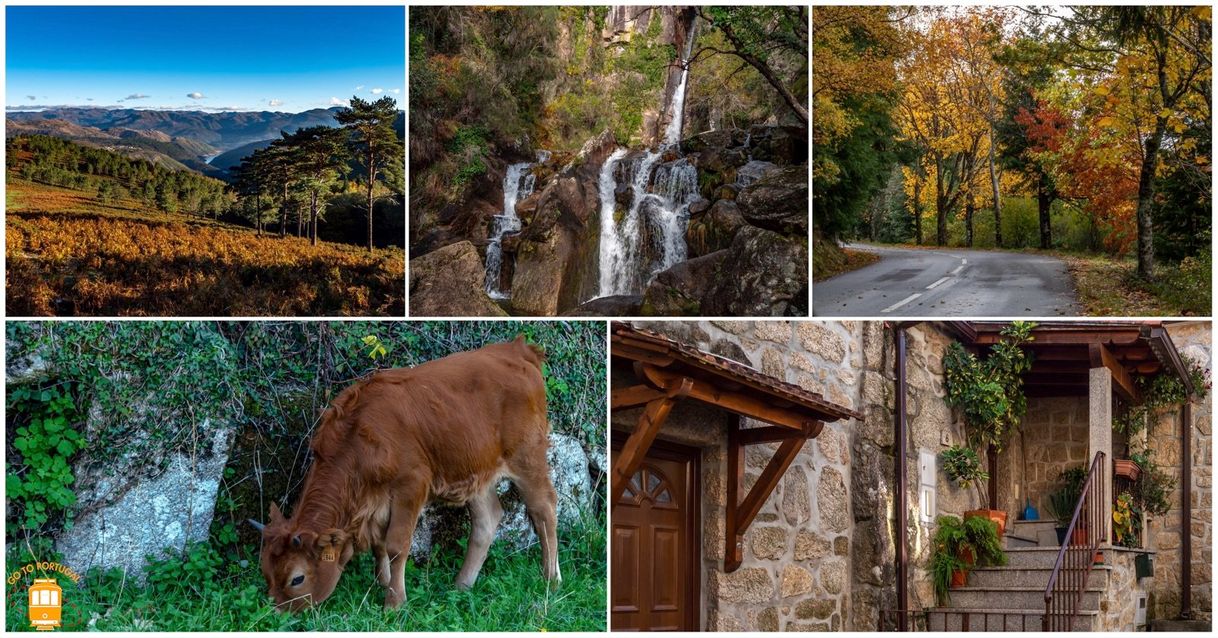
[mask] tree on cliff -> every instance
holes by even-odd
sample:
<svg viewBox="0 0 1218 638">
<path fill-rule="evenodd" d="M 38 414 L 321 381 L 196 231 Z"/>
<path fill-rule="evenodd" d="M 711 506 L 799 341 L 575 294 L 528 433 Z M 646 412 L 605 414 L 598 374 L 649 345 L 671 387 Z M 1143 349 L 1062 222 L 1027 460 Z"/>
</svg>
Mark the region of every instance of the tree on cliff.
<svg viewBox="0 0 1218 638">
<path fill-rule="evenodd" d="M 354 134 L 352 141 L 357 163 L 365 170 L 367 217 L 367 247 L 369 251 L 373 250 L 373 213 L 376 200 L 376 184 L 386 178 L 388 166 L 401 160 L 404 150 L 393 127 L 397 114 L 396 100 L 387 96 L 371 102 L 352 96 L 350 107 L 340 110 L 335 116 L 336 120 Z"/>
<path fill-rule="evenodd" d="M 807 104 L 806 85 L 800 90 L 804 73 L 799 73 L 790 81 L 780 76 L 776 63 L 782 55 L 802 58 L 805 70 L 809 53 L 807 8 L 803 6 L 741 6 L 737 7 L 702 7 L 697 9 L 699 17 L 721 33 L 731 48 L 725 49 L 703 46 L 689 59 L 691 64 L 702 55 L 722 54 L 735 56 L 756 70 L 778 93 L 786 104 L 806 127 L 809 120 Z"/>
</svg>

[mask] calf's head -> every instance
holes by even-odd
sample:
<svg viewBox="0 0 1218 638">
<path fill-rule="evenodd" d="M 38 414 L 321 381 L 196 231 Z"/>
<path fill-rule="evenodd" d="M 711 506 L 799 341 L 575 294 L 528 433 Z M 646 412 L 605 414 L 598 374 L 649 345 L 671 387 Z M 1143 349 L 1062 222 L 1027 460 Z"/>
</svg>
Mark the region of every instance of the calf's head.
<svg viewBox="0 0 1218 638">
<path fill-rule="evenodd" d="M 285 518 L 276 505 L 272 503 L 269 520 L 265 525 L 253 520 L 248 521 L 262 533 L 260 565 L 271 595 L 279 608 L 295 612 L 321 603 L 332 594 L 346 565 L 355 551 L 345 531 L 334 529 L 319 531 L 305 529 L 290 519 Z"/>
</svg>

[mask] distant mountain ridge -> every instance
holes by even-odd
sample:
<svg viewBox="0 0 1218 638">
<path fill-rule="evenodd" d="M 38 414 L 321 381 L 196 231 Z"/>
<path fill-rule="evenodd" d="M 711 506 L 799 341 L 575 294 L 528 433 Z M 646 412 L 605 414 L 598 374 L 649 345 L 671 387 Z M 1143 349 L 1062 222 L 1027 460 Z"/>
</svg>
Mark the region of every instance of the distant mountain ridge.
<svg viewBox="0 0 1218 638">
<path fill-rule="evenodd" d="M 339 126 L 335 116 L 341 107 L 321 108 L 295 113 L 267 111 L 240 111 L 218 112 L 63 107 L 36 111 L 7 113 L 6 136 L 42 134 L 61 138 L 147 160 L 172 168 L 186 168 L 216 177 L 229 178 L 228 171 L 256 149 L 265 147 L 285 133 L 312 126 Z M 394 128 L 403 136 L 405 112 L 400 111 Z"/>
</svg>

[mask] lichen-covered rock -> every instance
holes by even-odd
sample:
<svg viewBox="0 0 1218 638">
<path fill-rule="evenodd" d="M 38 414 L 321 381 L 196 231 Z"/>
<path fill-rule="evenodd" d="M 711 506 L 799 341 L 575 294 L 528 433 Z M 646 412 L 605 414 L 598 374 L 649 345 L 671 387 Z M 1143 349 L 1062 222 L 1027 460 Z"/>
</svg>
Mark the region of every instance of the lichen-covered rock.
<svg viewBox="0 0 1218 638">
<path fill-rule="evenodd" d="M 551 478 L 558 496 L 557 518 L 563 526 L 577 523 L 582 512 L 590 510 L 596 497 L 591 472 L 591 462 L 578 439 L 552 431 L 548 456 Z M 453 507 L 441 504 L 430 504 L 421 515 L 411 547 L 411 556 L 422 561 L 429 556 L 433 545 L 443 537 L 463 538 L 463 521 L 469 517 L 465 507 Z M 496 541 L 509 543 L 516 547 L 523 547 L 538 541 L 523 503 L 508 479 L 503 479 L 496 488 L 505 511 L 496 535 Z"/>
<path fill-rule="evenodd" d="M 720 267 L 713 286 L 702 301 L 701 312 L 704 316 L 777 316 L 806 314 L 807 300 L 807 252 L 806 237 L 787 237 L 772 231 L 746 225 L 739 230 L 734 239 L 728 255 Z"/>
<path fill-rule="evenodd" d="M 808 208 L 808 177 L 806 165 L 788 167 L 771 171 L 757 181 L 742 189 L 736 200 L 744 219 L 750 224 L 786 235 L 806 238 L 809 221 Z"/>
<path fill-rule="evenodd" d="M 720 200 L 715 202 L 705 214 L 693 218 L 687 228 L 686 239 L 688 254 L 694 257 L 705 255 L 730 247 L 736 234 L 745 223 L 737 203 L 729 200 Z"/>
<path fill-rule="evenodd" d="M 807 128 L 788 126 L 752 126 L 749 131 L 749 149 L 753 159 L 773 162 L 779 164 L 797 164 L 806 163 L 808 159 Z"/>
<path fill-rule="evenodd" d="M 642 314 L 652 316 L 686 316 L 699 314 L 701 307 L 701 300 L 714 281 L 715 274 L 729 253 L 725 249 L 679 263 L 657 275 L 648 285 L 643 295 Z"/>
<path fill-rule="evenodd" d="M 413 316 L 506 316 L 505 312 L 484 292 L 485 268 L 473 244 L 468 241 L 462 241 L 410 260 L 410 311 Z"/>
<path fill-rule="evenodd" d="M 193 456 L 181 452 L 169 457 L 164 470 L 152 476 L 139 475 L 145 468 L 135 459 L 130 459 L 126 470 L 113 466 L 89 465 L 78 478 L 77 501 L 81 510 L 73 524 L 59 535 L 56 546 L 65 564 L 82 573 L 94 567 L 104 568 L 122 567 L 130 577 L 142 579 L 145 556 L 161 556 L 166 549 L 181 550 L 189 543 L 207 540 L 216 499 L 232 440 L 233 428 L 204 419 L 197 428 L 212 435 L 199 441 L 203 447 Z"/>
</svg>

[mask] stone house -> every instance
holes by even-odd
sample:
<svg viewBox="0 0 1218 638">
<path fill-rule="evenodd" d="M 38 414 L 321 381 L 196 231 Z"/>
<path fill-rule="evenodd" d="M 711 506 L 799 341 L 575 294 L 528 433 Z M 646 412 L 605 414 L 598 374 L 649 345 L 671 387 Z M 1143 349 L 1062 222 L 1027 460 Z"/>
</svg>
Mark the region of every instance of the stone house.
<svg viewBox="0 0 1218 638">
<path fill-rule="evenodd" d="M 640 332 L 751 367 L 756 375 L 803 389 L 836 410 L 777 475 L 767 469 L 783 447 L 770 441 L 740 450 L 740 467 L 733 467 L 730 438 L 763 426 L 748 418 L 733 430 L 736 410 L 678 399 L 656 432 L 649 463 L 662 475 L 667 468 L 684 478 L 674 484 L 693 499 L 685 520 L 701 521 L 695 535 L 670 534 L 665 548 L 662 520 L 652 527 L 655 551 L 687 552 L 695 566 L 673 574 L 650 562 L 651 570 L 630 569 L 638 519 L 618 499 L 611 500 L 611 629 L 637 629 L 640 602 L 658 611 L 687 605 L 684 629 L 718 631 L 819 631 L 1041 629 L 1044 590 L 1059 552 L 1051 521 L 1017 521 L 1027 503 L 1046 513 L 1048 492 L 1062 468 L 1083 465 L 1104 451 L 1105 471 L 1097 473 L 1109 496 L 1113 493 L 1112 459 L 1125 458 L 1126 442 L 1110 428 L 1114 410 L 1121 410 L 1134 377 L 1173 373 L 1183 354 L 1208 369 L 1212 365 L 1209 322 L 1057 322 L 1036 327 L 1031 346 L 1035 363 L 1025 378 L 1028 409 L 1021 430 L 995 459 L 981 458 L 994 478 L 991 493 L 953 486 L 939 466 L 939 453 L 966 440 L 960 417 L 945 402 L 944 355 L 954 340 L 983 355 L 1003 324 L 983 322 L 773 321 L 615 323 L 611 379 L 615 407 L 623 390 L 647 383 L 637 359 L 621 355 L 621 337 Z M 1168 514 L 1147 521 L 1138 551 L 1112 547 L 1111 534 L 1103 545 L 1106 565 L 1091 570 L 1076 628 L 1112 631 L 1133 630 L 1145 623 L 1185 618 L 1208 623 L 1211 616 L 1211 397 L 1165 412 L 1146 431 L 1145 440 L 1163 471 L 1177 479 Z M 992 496 L 1009 518 L 1004 544 L 1010 562 L 1006 568 L 976 568 L 946 608 L 937 608 L 928 573 L 936 517 L 976 509 Z M 739 537 L 737 557 L 727 540 L 732 508 L 753 486 L 769 481 L 772 487 Z M 611 416 L 614 479 L 623 447 L 640 423 L 640 408 L 615 408 Z M 897 422 L 897 359 L 904 342 L 904 420 Z M 1137 579 L 1134 566 L 1138 553 L 1154 556 L 1154 576 Z M 640 600 L 639 593 L 679 591 L 683 598 Z M 729 496 L 733 475 L 740 475 L 740 486 Z M 639 474 L 644 483 L 661 487 L 649 475 Z M 905 466 L 904 481 L 897 479 L 897 465 Z M 1110 499 L 1102 516 L 1111 521 Z M 1146 620 L 1137 612 L 1144 600 Z"/>
</svg>

